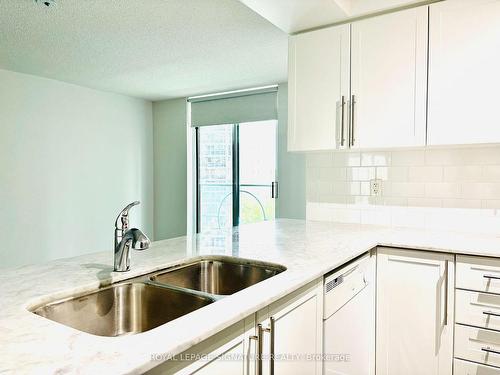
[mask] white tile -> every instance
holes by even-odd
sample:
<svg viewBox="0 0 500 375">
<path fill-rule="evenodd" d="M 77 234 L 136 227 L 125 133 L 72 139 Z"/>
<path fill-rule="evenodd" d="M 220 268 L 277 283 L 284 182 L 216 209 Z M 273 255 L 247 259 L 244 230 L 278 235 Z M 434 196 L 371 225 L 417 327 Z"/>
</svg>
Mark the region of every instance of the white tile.
<svg viewBox="0 0 500 375">
<path fill-rule="evenodd" d="M 480 182 L 482 178 L 482 167 L 478 166 L 466 166 L 460 165 L 462 166 L 448 166 L 444 167 L 443 181 L 448 182 L 470 182 L 475 181 Z"/>
<path fill-rule="evenodd" d="M 338 167 L 361 166 L 361 154 L 358 152 L 338 152 L 334 153 L 333 161 L 333 165 Z"/>
<path fill-rule="evenodd" d="M 442 200 L 443 206 L 445 208 L 466 208 L 477 209 L 481 208 L 481 200 L 477 199 L 454 199 L 446 198 Z"/>
<path fill-rule="evenodd" d="M 360 195 L 365 196 L 369 196 L 371 195 L 370 186 L 370 182 L 368 181 L 362 181 L 364 182 L 360 182 Z"/>
<path fill-rule="evenodd" d="M 361 165 L 364 166 L 387 166 L 391 164 L 391 153 L 389 152 L 365 152 L 361 154 Z"/>
<path fill-rule="evenodd" d="M 313 201 L 317 201 L 319 198 L 318 187 L 318 183 L 314 182 L 307 182 L 306 185 L 306 194 L 307 200 Z"/>
<path fill-rule="evenodd" d="M 331 167 L 329 168 L 319 168 L 319 178 L 323 181 L 333 182 L 336 181 L 345 181 L 346 179 L 346 168 Z"/>
<path fill-rule="evenodd" d="M 357 206 L 367 207 L 371 205 L 370 204 L 369 197 L 367 196 L 352 196 L 354 197 L 350 197 L 349 201 L 350 201 L 352 205 Z"/>
<path fill-rule="evenodd" d="M 425 161 L 425 154 L 424 150 L 407 150 L 403 151 L 393 151 L 391 157 L 391 166 L 405 166 L 424 165 Z"/>
<path fill-rule="evenodd" d="M 359 195 L 360 193 L 360 183 L 358 182 L 334 182 L 333 185 L 333 194 L 338 195 Z"/>
<path fill-rule="evenodd" d="M 456 183 L 446 183 L 425 183 L 425 196 L 431 198 L 459 198 L 461 195 L 461 188 L 460 184 Z"/>
<path fill-rule="evenodd" d="M 391 190 L 389 195 L 393 197 L 421 197 L 425 196 L 425 183 L 401 183 L 392 183 Z"/>
<path fill-rule="evenodd" d="M 349 168 L 347 174 L 348 179 L 352 180 L 353 181 L 370 181 L 371 179 L 375 179 L 376 175 L 376 171 L 375 167 L 352 167 L 354 168 Z"/>
<path fill-rule="evenodd" d="M 500 165 L 494 165 L 489 166 L 485 166 L 484 165 L 482 173 L 483 172 L 482 180 L 485 182 L 500 182 Z"/>
<path fill-rule="evenodd" d="M 438 165 L 442 166 L 451 165 L 464 165 L 466 158 L 466 149 L 461 149 L 442 148 L 438 149 L 430 149 L 426 150 L 425 155 L 425 165 Z"/>
<path fill-rule="evenodd" d="M 383 197 L 383 204 L 386 206 L 405 207 L 408 206 L 408 198 L 402 197 Z"/>
<path fill-rule="evenodd" d="M 439 166 L 413 166 L 409 168 L 409 173 L 408 178 L 410 182 L 441 182 L 443 179 L 443 168 Z"/>
<path fill-rule="evenodd" d="M 333 152 L 323 152 L 319 153 L 311 153 L 307 155 L 307 166 L 310 167 L 332 167 L 333 165 Z"/>
<path fill-rule="evenodd" d="M 483 146 L 481 147 L 476 147 L 465 149 L 463 152 L 463 156 L 466 161 L 470 164 L 483 165 L 496 165 L 500 164 L 500 146 Z"/>
<path fill-rule="evenodd" d="M 376 178 L 379 179 L 384 180 L 388 180 L 389 172 L 389 168 L 387 167 L 377 167 L 376 170 Z"/>
<path fill-rule="evenodd" d="M 485 200 L 481 201 L 481 208 L 486 209 L 500 209 L 500 199 L 495 199 L 493 200 Z"/>
<path fill-rule="evenodd" d="M 306 178 L 308 181 L 317 180 L 319 179 L 320 175 L 320 168 L 307 166 L 309 167 L 306 168 Z"/>
<path fill-rule="evenodd" d="M 395 167 L 393 166 L 388 168 L 388 180 L 392 182 L 408 182 L 409 176 L 409 167 Z"/>
<path fill-rule="evenodd" d="M 462 192 L 461 196 L 464 198 L 473 199 L 487 199 L 494 200 L 500 198 L 500 183 L 462 183 Z"/>
</svg>

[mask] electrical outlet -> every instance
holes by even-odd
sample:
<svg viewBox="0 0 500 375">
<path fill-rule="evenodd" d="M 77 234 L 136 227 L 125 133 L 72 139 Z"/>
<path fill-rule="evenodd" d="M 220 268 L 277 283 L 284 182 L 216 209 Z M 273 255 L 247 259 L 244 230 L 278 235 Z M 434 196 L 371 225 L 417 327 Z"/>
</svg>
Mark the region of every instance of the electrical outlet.
<svg viewBox="0 0 500 375">
<path fill-rule="evenodd" d="M 382 180 L 378 179 L 374 179 L 370 180 L 370 195 L 375 196 L 380 196 L 382 192 Z"/>
</svg>

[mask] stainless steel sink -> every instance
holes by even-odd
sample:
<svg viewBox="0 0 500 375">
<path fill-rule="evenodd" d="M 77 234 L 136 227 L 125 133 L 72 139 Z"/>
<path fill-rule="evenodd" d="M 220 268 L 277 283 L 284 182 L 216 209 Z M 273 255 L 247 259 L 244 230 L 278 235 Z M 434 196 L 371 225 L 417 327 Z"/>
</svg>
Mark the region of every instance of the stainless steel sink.
<svg viewBox="0 0 500 375">
<path fill-rule="evenodd" d="M 58 301 L 36 308 L 33 312 L 46 318 L 88 333 L 101 336 L 117 336 L 147 331 L 196 310 L 213 302 L 213 298 L 206 297 L 171 288 L 162 287 L 142 282 L 124 282 L 75 298 L 70 298 Z"/>
<path fill-rule="evenodd" d="M 220 257 L 203 259 L 155 274 L 150 279 L 156 283 L 172 285 L 179 287 L 202 292 L 214 295 L 230 295 L 257 283 L 274 276 L 286 270 L 286 267 L 278 265 L 228 257 Z"/>
<path fill-rule="evenodd" d="M 30 310 L 34 313 L 51 320 L 88 333 L 101 336 L 118 336 L 143 332 L 150 330 L 205 306 L 224 296 L 229 295 L 283 272 L 287 269 L 280 265 L 224 256 L 202 258 L 182 265 L 142 276 L 122 282 L 79 296 L 73 296 L 36 307 Z"/>
</svg>

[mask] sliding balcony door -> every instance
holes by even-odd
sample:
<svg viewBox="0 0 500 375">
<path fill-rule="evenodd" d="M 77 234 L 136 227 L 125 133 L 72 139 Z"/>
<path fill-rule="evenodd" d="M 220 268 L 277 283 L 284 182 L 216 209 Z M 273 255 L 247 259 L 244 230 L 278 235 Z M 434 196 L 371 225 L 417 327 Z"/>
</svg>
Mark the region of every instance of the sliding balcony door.
<svg viewBox="0 0 500 375">
<path fill-rule="evenodd" d="M 196 129 L 197 185 L 197 231 L 225 228 L 242 224 L 275 219 L 275 199 L 277 195 L 276 170 L 276 141 L 277 124 L 275 120 L 197 127 Z"/>
</svg>

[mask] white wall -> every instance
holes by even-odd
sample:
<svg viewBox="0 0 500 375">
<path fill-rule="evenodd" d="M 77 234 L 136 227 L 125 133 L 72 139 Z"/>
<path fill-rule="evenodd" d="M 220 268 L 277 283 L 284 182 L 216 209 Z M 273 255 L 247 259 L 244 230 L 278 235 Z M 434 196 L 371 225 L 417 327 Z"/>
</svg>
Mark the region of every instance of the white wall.
<svg viewBox="0 0 500 375">
<path fill-rule="evenodd" d="M 287 152 L 288 106 L 288 83 L 281 83 L 278 89 L 278 156 L 277 161 L 278 165 L 277 172 L 277 178 L 279 182 L 279 196 L 276 202 L 276 214 L 277 218 L 305 219 L 306 207 L 306 191 L 305 187 L 306 155 L 302 153 L 297 153 Z"/>
<path fill-rule="evenodd" d="M 123 206 L 135 199 L 143 203 L 131 211 L 131 224 L 142 229 L 149 235 L 153 236 L 153 175 L 152 104 L 146 101 L 94 90 L 43 78 L 0 70 L 0 228 L 2 235 L 0 251 L 0 267 L 31 263 L 103 250 L 109 251 L 111 265 L 112 255 L 114 220 Z"/>
<path fill-rule="evenodd" d="M 165 239 L 185 235 L 187 223 L 187 142 L 187 126 L 186 119 L 187 103 L 185 98 L 155 102 L 153 106 L 154 130 L 154 218 L 155 240 Z"/>
<path fill-rule="evenodd" d="M 500 233 L 500 145 L 487 146 L 431 148 L 427 149 L 324 153 L 310 154 L 307 158 L 307 219 L 371 224 L 483 233 Z M 370 186 L 369 179 L 382 179 L 382 195 L 378 197 L 370 195 Z"/>
</svg>

